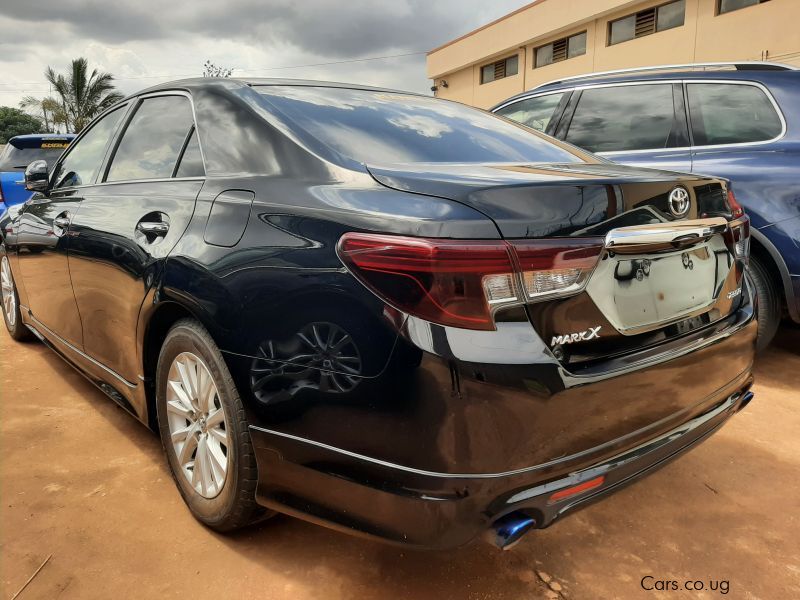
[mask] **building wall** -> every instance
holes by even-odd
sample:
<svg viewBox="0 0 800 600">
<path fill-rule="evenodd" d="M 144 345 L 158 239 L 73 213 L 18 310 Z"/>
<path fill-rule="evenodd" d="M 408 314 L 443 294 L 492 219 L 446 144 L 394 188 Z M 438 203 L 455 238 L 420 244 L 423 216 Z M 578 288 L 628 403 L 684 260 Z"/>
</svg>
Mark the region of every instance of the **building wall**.
<svg viewBox="0 0 800 600">
<path fill-rule="evenodd" d="M 661 64 L 768 59 L 800 66 L 800 0 L 775 0 L 721 15 L 716 14 L 717 0 L 687 0 L 683 26 L 609 46 L 607 42 L 608 22 L 646 8 L 663 4 L 668 0 L 540 0 L 504 18 L 430 52 L 428 56 L 428 75 L 439 88 L 435 95 L 482 107 L 488 108 L 510 96 L 551 80 L 590 72 Z M 536 47 L 584 30 L 588 32 L 586 54 L 539 68 L 533 68 Z M 519 55 L 519 74 L 480 85 L 480 66 L 515 53 Z M 448 88 L 441 86 L 441 79 L 447 82 Z"/>
</svg>

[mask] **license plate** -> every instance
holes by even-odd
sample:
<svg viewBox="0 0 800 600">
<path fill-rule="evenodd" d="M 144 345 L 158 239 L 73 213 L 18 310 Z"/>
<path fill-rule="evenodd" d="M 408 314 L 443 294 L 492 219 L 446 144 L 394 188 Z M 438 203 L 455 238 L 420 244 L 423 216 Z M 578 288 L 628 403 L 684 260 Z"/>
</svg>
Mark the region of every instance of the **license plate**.
<svg viewBox="0 0 800 600">
<path fill-rule="evenodd" d="M 589 292 L 595 302 L 618 329 L 624 333 L 632 334 L 700 314 L 714 305 L 731 268 L 731 258 L 724 245 L 715 240 L 687 250 L 663 254 L 628 256 L 618 255 L 601 262 L 601 267 L 593 274 Z"/>
</svg>

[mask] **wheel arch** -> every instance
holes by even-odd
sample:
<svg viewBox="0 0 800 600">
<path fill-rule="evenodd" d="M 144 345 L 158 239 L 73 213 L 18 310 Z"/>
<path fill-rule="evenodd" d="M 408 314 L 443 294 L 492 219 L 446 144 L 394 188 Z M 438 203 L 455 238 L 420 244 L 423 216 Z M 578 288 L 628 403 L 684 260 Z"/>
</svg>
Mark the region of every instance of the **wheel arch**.
<svg viewBox="0 0 800 600">
<path fill-rule="evenodd" d="M 759 229 L 751 228 L 751 255 L 758 257 L 771 274 L 776 284 L 782 292 L 781 299 L 786 307 L 792 320 L 800 323 L 800 315 L 798 311 L 791 279 L 788 268 L 779 251 L 765 235 Z"/>
<path fill-rule="evenodd" d="M 160 350 L 169 331 L 175 323 L 182 319 L 191 318 L 206 326 L 204 320 L 198 317 L 195 312 L 179 301 L 169 298 L 152 304 L 150 310 L 146 311 L 146 315 L 140 315 L 140 335 L 139 343 L 146 407 L 145 424 L 153 431 L 158 432 L 156 404 L 156 393 L 155 378 Z"/>
</svg>

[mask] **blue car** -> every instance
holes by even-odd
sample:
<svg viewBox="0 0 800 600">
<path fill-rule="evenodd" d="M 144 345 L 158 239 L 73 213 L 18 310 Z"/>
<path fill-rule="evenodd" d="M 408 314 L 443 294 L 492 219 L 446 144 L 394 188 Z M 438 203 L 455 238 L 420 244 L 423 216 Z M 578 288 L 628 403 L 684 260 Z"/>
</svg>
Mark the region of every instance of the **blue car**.
<svg viewBox="0 0 800 600">
<path fill-rule="evenodd" d="M 45 160 L 49 164 L 54 164 L 76 135 L 73 134 L 31 134 L 16 136 L 10 139 L 0 155 L 0 216 L 10 207 L 23 203 L 33 194 L 24 188 L 24 172 L 27 165 L 36 160 Z"/>
<path fill-rule="evenodd" d="M 773 337 L 784 314 L 800 324 L 800 69 L 774 63 L 751 62 L 660 66 L 592 74 L 551 82 L 506 100 L 491 110 L 495 113 L 624 164 L 723 177 L 730 180 L 736 199 L 750 217 L 752 225 L 750 270 L 759 300 L 759 348 L 764 348 Z"/>
</svg>

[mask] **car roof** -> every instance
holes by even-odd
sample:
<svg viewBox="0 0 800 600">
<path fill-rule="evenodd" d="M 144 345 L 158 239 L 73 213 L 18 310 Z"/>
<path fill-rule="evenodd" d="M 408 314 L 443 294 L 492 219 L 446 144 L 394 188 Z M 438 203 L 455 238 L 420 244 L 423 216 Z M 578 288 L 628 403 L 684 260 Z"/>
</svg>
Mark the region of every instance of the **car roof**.
<svg viewBox="0 0 800 600">
<path fill-rule="evenodd" d="M 161 83 L 130 95 L 127 99 L 159 91 L 167 91 L 177 89 L 184 89 L 188 90 L 223 85 L 235 85 L 252 87 L 265 86 L 294 86 L 317 87 L 361 90 L 428 97 L 428 96 L 414 92 L 350 83 L 313 80 L 281 78 L 235 78 L 198 77 Z"/>
<path fill-rule="evenodd" d="M 564 90 L 578 87 L 594 85 L 683 79 L 724 80 L 751 81 L 767 83 L 777 80 L 794 79 L 800 82 L 800 71 L 796 67 L 766 62 L 745 62 L 741 63 L 699 63 L 683 65 L 664 65 L 588 74 L 551 81 L 511 97 L 498 104 L 492 110 L 515 100 L 535 94 Z"/>
</svg>

